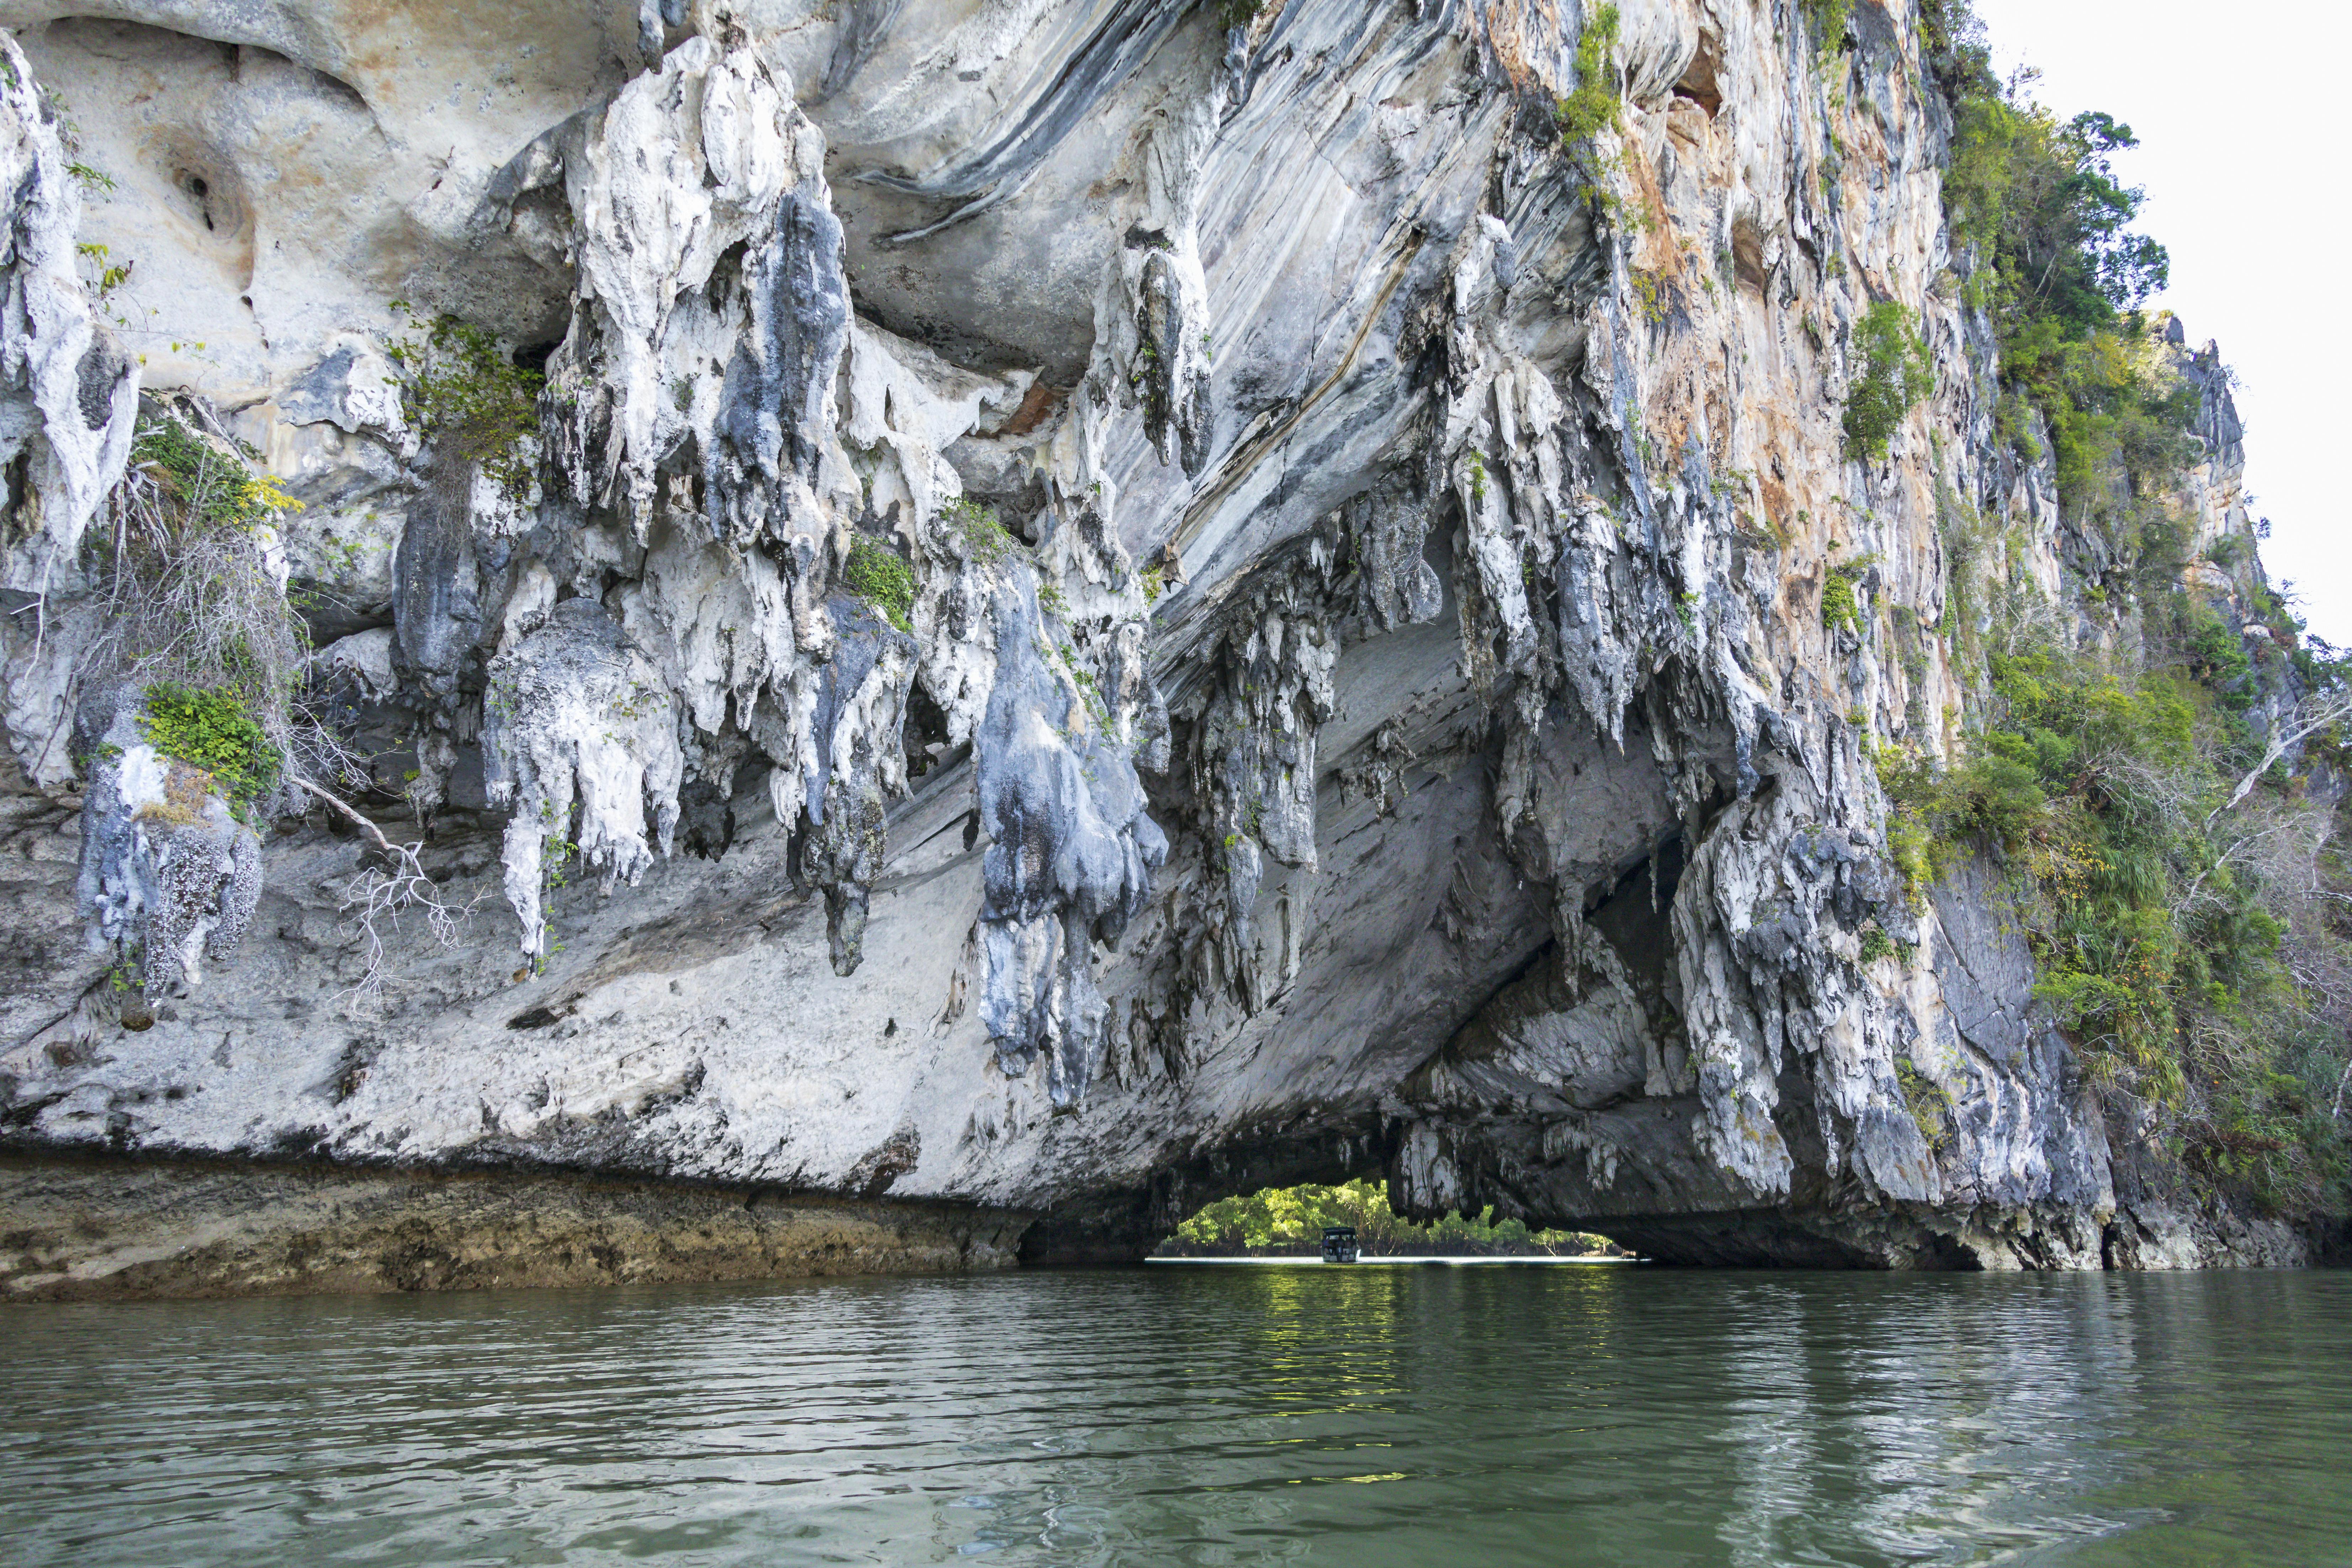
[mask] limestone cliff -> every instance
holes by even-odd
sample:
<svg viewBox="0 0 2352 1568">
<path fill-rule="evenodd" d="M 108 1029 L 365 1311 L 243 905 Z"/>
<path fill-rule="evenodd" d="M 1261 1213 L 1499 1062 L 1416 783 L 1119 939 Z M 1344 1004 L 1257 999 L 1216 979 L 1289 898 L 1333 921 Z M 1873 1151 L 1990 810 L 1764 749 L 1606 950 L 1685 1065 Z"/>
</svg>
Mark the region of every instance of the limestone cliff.
<svg viewBox="0 0 2352 1568">
<path fill-rule="evenodd" d="M 2000 423 L 1992 338 L 1941 199 L 1953 120 L 1913 9 L 1734 0 L 1276 0 L 1221 6 L 1165 0 L 646 0 L 645 5 L 1 0 L 0 154 L 15 167 L 5 310 L 9 831 L 0 1120 L 13 1151 L 428 1171 L 550 1169 L 1013 1213 L 1034 1259 L 1138 1256 L 1202 1201 L 1271 1181 L 1385 1171 L 1401 1208 L 1496 1207 L 1680 1259 L 2011 1268 L 2302 1259 L 2301 1231 L 2168 1178 L 2035 996 L 2035 960 L 1981 860 L 1923 884 L 1891 855 L 1878 754 L 1958 757 L 1976 690 L 1956 648 L 1955 508 L 2012 529 L 1998 580 L 2036 585 L 2098 637 L 2096 548 Z M 415 919 L 390 932 L 378 996 L 349 894 L 372 842 L 310 795 L 201 802 L 213 859 L 174 847 L 131 698 L 79 666 L 105 565 L 82 537 L 125 471 L 140 387 L 210 411 L 217 445 L 303 503 L 271 521 L 362 805 L 470 918 L 446 945 Z M 414 322 L 446 315 L 545 384 L 508 438 L 428 417 Z M 2226 379 L 2181 348 L 2203 440 L 2182 500 L 2200 545 L 2242 539 L 2246 567 L 2206 587 L 2230 605 L 2258 583 Z M 1910 311 L 1934 387 L 1867 452 L 1848 429 L 1873 304 Z M 121 999 L 122 934 L 153 905 L 194 961 Z M 70 1239 L 45 1235 L 0 1265 L 30 1290 L 77 1268 Z M 1610 111 L 1586 126 L 1560 106 L 1599 88 Z"/>
</svg>

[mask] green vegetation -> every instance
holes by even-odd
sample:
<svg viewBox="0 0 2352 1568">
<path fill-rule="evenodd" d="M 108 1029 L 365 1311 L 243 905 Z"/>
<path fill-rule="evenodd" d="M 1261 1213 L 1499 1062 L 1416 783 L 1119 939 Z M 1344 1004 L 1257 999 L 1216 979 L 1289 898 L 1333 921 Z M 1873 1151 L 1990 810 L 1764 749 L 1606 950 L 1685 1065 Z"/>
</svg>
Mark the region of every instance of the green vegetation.
<svg viewBox="0 0 2352 1568">
<path fill-rule="evenodd" d="M 950 525 L 968 557 L 976 563 L 990 566 L 1000 563 L 1017 547 L 993 510 L 966 495 L 960 495 L 941 508 L 940 518 Z"/>
<path fill-rule="evenodd" d="M 213 729 L 215 740 L 242 731 L 217 729 L 232 712 L 260 728 L 274 755 L 285 754 L 310 638 L 299 616 L 287 599 L 274 558 L 273 523 L 299 505 L 224 435 L 199 431 L 188 408 L 142 399 L 127 471 L 86 538 L 84 571 L 100 584 L 108 610 L 105 633 L 91 651 L 89 673 L 209 694 L 214 705 L 179 711 L 167 732 L 187 746 Z M 274 767 L 228 768 L 224 780 L 252 779 L 259 790 L 277 776 Z M 199 768 L 214 769 L 211 747 L 170 752 Z"/>
<path fill-rule="evenodd" d="M 1176 1252 L 1311 1254 L 1325 1226 L 1353 1226 L 1364 1255 L 1454 1250 L 1465 1253 L 1530 1251 L 1572 1256 L 1601 1250 L 1608 1245 L 1602 1237 L 1555 1230 L 1531 1231 L 1518 1219 L 1494 1222 L 1491 1205 L 1474 1220 L 1455 1214 L 1424 1225 L 1402 1218 L 1390 1208 L 1384 1183 L 1361 1178 L 1339 1185 L 1307 1184 L 1223 1199 L 1209 1205 L 1179 1226 L 1169 1245 Z"/>
<path fill-rule="evenodd" d="M 1931 1151 L 1940 1151 L 1951 1141 L 1953 1103 L 1949 1093 L 1919 1070 L 1909 1059 L 1898 1058 L 1895 1064 L 1896 1077 L 1909 1113 Z"/>
<path fill-rule="evenodd" d="M 1848 457 L 1883 459 L 1886 457 L 1891 437 L 1907 413 L 1935 389 L 1935 376 L 1927 350 L 1917 333 L 1912 311 L 1896 301 L 1885 300 L 1871 304 L 1854 327 L 1854 345 L 1863 367 L 1851 387 L 1843 417 Z"/>
<path fill-rule="evenodd" d="M 1990 866 L 2011 927 L 2037 958 L 2038 991 L 2119 1122 L 2178 1157 L 2197 1178 L 2282 1208 L 2340 1206 L 2347 1158 L 2340 1125 L 2352 1005 L 2352 879 L 2334 841 L 2335 806 L 2312 797 L 2281 763 L 2287 734 L 2302 740 L 2307 759 L 2345 756 L 2352 661 L 2297 638 L 2300 627 L 2252 573 L 2236 590 L 2242 627 L 2184 580 L 2193 525 L 2180 497 L 2201 395 L 2179 377 L 2139 306 L 2165 277 L 2162 247 L 2128 229 L 2140 196 L 2115 181 L 2108 155 L 2133 143 L 2129 130 L 2097 113 L 2063 121 L 1994 78 L 1963 0 L 1930 0 L 1928 62 L 1953 101 L 1957 126 L 1945 192 L 1967 302 L 1989 312 L 2000 346 L 2000 428 L 2024 458 L 2051 460 L 2069 523 L 2107 543 L 2099 579 L 2076 584 L 2074 605 L 2048 602 L 2025 564 L 2031 541 L 1943 491 L 1937 510 L 1948 579 L 1946 616 L 1935 628 L 1970 696 L 1958 754 L 1948 768 L 1899 747 L 1875 752 L 1889 802 L 1888 847 L 1917 905 L 1933 881 L 1971 861 Z M 1888 396 L 1848 405 L 1849 442 L 1872 447 L 1907 405 L 1910 321 L 1865 319 L 1856 338 Z M 1903 1064 L 1903 1092 L 1931 1142 L 1948 1135 L 1949 1107 L 1924 1075 Z M 1825 624 L 1857 613 L 1837 568 L 1822 595 Z M 2235 541 L 2207 552 L 2227 571 L 2240 560 Z M 2103 623 L 2096 637 L 2077 635 L 2076 606 Z M 1864 935 L 1864 963 L 1890 955 Z"/>
<path fill-rule="evenodd" d="M 2007 899 L 2039 962 L 2039 994 L 2078 1047 L 2094 1080 L 2165 1112 L 2190 1163 L 2244 1180 L 2264 1203 L 2315 1202 L 2343 1174 L 2344 1144 L 2327 1104 L 2338 1086 L 2344 1025 L 2334 978 L 2348 969 L 2341 903 L 2348 882 L 2330 839 L 2334 813 L 2281 776 L 2232 795 L 2266 753 L 2252 741 L 2231 683 L 2244 679 L 2232 663 L 2200 661 L 2195 637 L 2135 671 L 2103 655 L 2071 652 L 2021 616 L 2009 621 L 1989 659 L 1990 694 L 1962 761 L 1942 773 L 1903 752 L 1880 752 L 1879 773 L 1895 810 L 1894 853 L 1906 878 L 1927 880 L 1981 851 L 2007 870 Z"/>
<path fill-rule="evenodd" d="M 1872 925 L 1862 932 L 1859 946 L 1859 961 L 1866 966 L 1889 958 L 1908 958 L 1911 950 L 1908 944 L 1898 942 L 1879 926 Z"/>
<path fill-rule="evenodd" d="M 2039 458 L 2045 439 L 2056 462 L 2062 500 L 2076 511 L 2101 514 L 2125 509 L 2167 483 L 2181 460 L 2186 427 L 2197 411 L 2196 394 L 2165 373 L 2138 309 L 2166 281 L 2169 258 L 2158 242 L 2130 230 L 2143 195 L 2115 179 L 2109 155 L 2137 144 L 2129 127 L 2096 111 L 2063 121 L 2024 94 L 2027 78 L 2004 86 L 1993 74 L 1980 34 L 1959 0 L 1942 0 L 1928 8 L 1930 55 L 1953 100 L 1956 130 L 1944 186 L 1947 215 L 1957 247 L 1972 258 L 1965 283 L 1967 301 L 1989 310 L 2000 342 L 2003 429 L 2027 458 Z"/>
<path fill-rule="evenodd" d="M 910 565 L 894 552 L 867 535 L 856 536 L 843 573 L 843 584 L 903 632 L 912 633 L 911 613 L 916 595 L 916 581 Z"/>
<path fill-rule="evenodd" d="M 132 268 L 132 263 L 111 264 L 110 247 L 99 243 L 82 242 L 76 245 L 77 257 L 91 263 L 97 271 L 97 278 L 85 280 L 95 298 L 103 301 L 128 280 Z"/>
<path fill-rule="evenodd" d="M 1879 558 L 1874 552 L 1828 567 L 1822 595 L 1821 611 L 1823 626 L 1832 631 L 1843 628 L 1862 631 L 1863 622 L 1855 587 Z"/>
<path fill-rule="evenodd" d="M 161 680 L 147 687 L 140 723 L 155 751 L 208 773 L 217 792 L 242 806 L 269 793 L 278 784 L 281 763 L 279 752 L 235 690 L 200 689 Z"/>
<path fill-rule="evenodd" d="M 1573 151 L 1589 155 L 1592 140 L 1603 130 L 1615 131 L 1621 127 L 1621 90 L 1610 54 L 1619 37 L 1620 16 L 1615 5 L 1603 5 L 1593 14 L 1579 38 L 1575 61 L 1576 87 L 1555 106 L 1555 121 L 1564 142 Z"/>
<path fill-rule="evenodd" d="M 1822 617 L 1824 626 L 1832 630 L 1843 628 L 1858 629 L 1860 625 L 1857 602 L 1853 591 L 1852 579 L 1832 569 L 1825 581 L 1822 599 Z"/>
<path fill-rule="evenodd" d="M 1628 280 L 1634 296 L 1637 312 L 1645 325 L 1657 326 L 1665 323 L 1674 312 L 1674 296 L 1670 282 L 1663 275 L 1636 269 L 1629 272 Z"/>
<path fill-rule="evenodd" d="M 404 392 L 406 414 L 429 438 L 451 442 L 457 455 L 474 463 L 512 500 L 526 501 L 535 479 L 527 442 L 538 434 L 537 402 L 545 376 L 515 365 L 488 331 L 444 313 L 422 321 L 405 301 L 393 301 L 393 309 L 407 318 L 409 331 L 387 345 L 387 355 L 408 374 Z"/>
<path fill-rule="evenodd" d="M 1825 57 L 1843 50 L 1852 0 L 1801 0 L 1801 7 L 1816 53 Z"/>
<path fill-rule="evenodd" d="M 1576 194 L 1621 228 L 1634 224 L 1654 227 L 1657 218 L 1646 206 L 1638 209 L 1614 188 L 1624 170 L 1623 153 L 1602 155 L 1597 143 L 1602 132 L 1622 132 L 1622 71 L 1612 56 L 1620 38 L 1621 20 L 1617 6 L 1604 4 L 1591 15 L 1579 37 L 1573 68 L 1576 86 L 1554 105 L 1554 121 L 1564 153 L 1577 172 Z"/>
<path fill-rule="evenodd" d="M 168 416 L 141 421 L 135 431 L 130 461 L 149 468 L 193 525 L 226 528 L 247 533 L 302 505 L 286 493 L 271 475 L 252 470 L 247 464 L 199 437 L 179 420 Z"/>
</svg>

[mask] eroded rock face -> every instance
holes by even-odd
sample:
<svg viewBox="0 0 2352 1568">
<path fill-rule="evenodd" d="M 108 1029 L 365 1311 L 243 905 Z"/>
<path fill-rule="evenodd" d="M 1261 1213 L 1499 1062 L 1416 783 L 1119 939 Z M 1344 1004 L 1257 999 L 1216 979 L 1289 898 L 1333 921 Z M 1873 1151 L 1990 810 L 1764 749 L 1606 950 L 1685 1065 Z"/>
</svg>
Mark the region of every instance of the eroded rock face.
<svg viewBox="0 0 2352 1568">
<path fill-rule="evenodd" d="M 166 0 L 114 0 L 110 22 L 19 3 L 27 58 L 75 107 L 89 154 L 117 161 L 103 221 L 154 270 L 209 279 L 239 234 L 252 327 L 147 368 L 236 411 L 252 443 L 311 504 L 289 545 L 379 774 L 433 814 L 437 872 L 459 890 L 496 879 L 512 916 L 481 914 L 457 950 L 401 946 L 386 1016 L 329 1001 L 353 961 L 333 902 L 352 851 L 314 824 L 268 849 L 254 936 L 235 966 L 136 1041 L 117 1041 L 86 971 L 46 973 L 0 1056 L 10 1138 L 24 1144 L 606 1171 L 950 1202 L 1044 1215 L 1031 1257 L 1137 1256 L 1202 1200 L 1276 1181 L 1382 1171 L 1415 1211 L 1492 1205 L 1698 1261 L 2091 1268 L 2294 1255 L 2289 1232 L 2220 1230 L 2153 1194 L 2133 1209 L 2065 1044 L 2032 1001 L 2032 968 L 1988 881 L 1907 890 L 1889 858 L 1871 743 L 1947 753 L 1942 508 L 1954 496 L 2023 523 L 2035 574 L 2064 592 L 2072 552 L 2044 471 L 1993 439 L 1989 331 L 1958 301 L 1937 173 L 1948 121 L 1906 6 L 1855 8 L 1859 50 L 1828 64 L 1784 16 L 1746 0 L 1632 0 L 1612 60 L 1625 89 L 1621 128 L 1563 148 L 1549 111 L 1571 86 L 1583 12 L 1537 5 L 1271 4 L 1228 31 L 1213 6 L 871 8 L 726 2 L 567 17 L 514 5 L 443 38 L 380 9 L 310 1 L 221 16 Z M 377 344 L 406 297 L 461 311 L 543 359 L 535 489 L 525 502 L 407 425 Z M 1852 322 L 1871 300 L 1918 310 L 1939 389 L 1879 462 L 1850 459 L 1840 428 Z M 2208 376 L 2209 462 L 2188 498 L 2206 535 L 2246 531 L 2227 386 Z M 53 877 L 11 907 L 11 921 L 73 920 L 71 891 Z M 332 242 L 299 227 L 312 184 L 350 208 Z M 1857 625 L 1829 625 L 1821 598 L 1833 565 L 1855 585 Z M 167 217 L 199 178 L 244 205 Z M 179 331 L 194 294 L 155 302 L 152 330 Z M 133 72 L 155 91 L 121 110 L 108 94 Z"/>
<path fill-rule="evenodd" d="M 261 847 L 253 827 L 238 817 L 210 775 L 155 749 L 140 720 L 142 690 L 125 684 L 94 693 L 83 714 L 76 749 L 86 759 L 78 900 L 89 917 L 90 947 L 115 962 L 110 983 L 128 992 L 135 984 L 161 991 L 181 981 L 201 983 L 205 959 L 234 955 L 253 917 L 261 886 Z M 143 1027 L 144 1007 L 126 1002 L 123 1019 L 128 1026 Z"/>
</svg>

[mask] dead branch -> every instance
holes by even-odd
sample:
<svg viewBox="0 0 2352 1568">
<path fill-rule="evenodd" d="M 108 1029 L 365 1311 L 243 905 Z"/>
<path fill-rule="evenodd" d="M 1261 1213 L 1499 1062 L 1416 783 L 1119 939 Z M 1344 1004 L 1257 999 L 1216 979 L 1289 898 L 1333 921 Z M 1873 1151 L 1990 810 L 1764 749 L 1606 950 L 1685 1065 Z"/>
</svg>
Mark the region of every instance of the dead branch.
<svg viewBox="0 0 2352 1568">
<path fill-rule="evenodd" d="M 344 816 L 365 833 L 390 864 L 367 866 L 346 885 L 339 911 L 349 915 L 345 927 L 360 937 L 364 965 L 361 979 L 340 994 L 367 1004 L 381 998 L 385 955 L 383 925 L 397 931 L 404 910 L 421 915 L 435 940 L 444 948 L 455 948 L 483 895 L 478 892 L 461 906 L 448 901 L 421 865 L 422 839 L 404 845 L 394 845 L 371 818 L 320 784 L 298 774 L 289 774 L 289 782 Z"/>
<path fill-rule="evenodd" d="M 2344 691 L 2300 705 L 2298 720 L 2291 726 L 2283 721 L 2273 721 L 2262 758 L 2238 782 L 2229 798 L 2209 815 L 2204 823 L 2209 829 L 2219 817 L 2242 801 L 2267 771 L 2284 757 L 2287 751 L 2320 731 L 2352 715 L 2352 691 Z"/>
</svg>

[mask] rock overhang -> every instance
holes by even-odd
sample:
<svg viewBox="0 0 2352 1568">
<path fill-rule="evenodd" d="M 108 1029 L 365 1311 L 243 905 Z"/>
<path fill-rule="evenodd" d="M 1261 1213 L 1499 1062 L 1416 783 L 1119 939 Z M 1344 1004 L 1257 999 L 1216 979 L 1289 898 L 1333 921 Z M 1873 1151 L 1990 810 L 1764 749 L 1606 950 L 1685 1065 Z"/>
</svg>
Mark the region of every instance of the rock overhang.
<svg viewBox="0 0 2352 1568">
<path fill-rule="evenodd" d="M 1408 1208 L 1487 1201 L 1533 1220 L 1781 1231 L 1863 1257 L 1862 1221 L 1918 1240 L 1960 1203 L 2003 1205 L 2032 1235 L 2111 1203 L 2102 1134 L 2066 1097 L 2064 1047 L 2044 1029 L 1950 1026 L 1958 910 L 1911 911 L 1888 883 L 1856 704 L 1895 725 L 1938 682 L 1822 625 L 1799 583 L 1835 510 L 1887 557 L 1868 591 L 1936 608 L 1933 476 L 1916 445 L 1856 493 L 1835 429 L 1836 355 L 1819 336 L 1868 289 L 1918 298 L 1957 371 L 1968 322 L 1931 293 L 1937 106 L 1905 78 L 1905 29 L 1869 33 L 1851 163 L 1903 197 L 1846 206 L 1790 124 L 1812 107 L 1801 60 L 1753 7 L 1626 6 L 1624 171 L 1664 224 L 1635 233 L 1564 177 L 1549 102 L 1570 80 L 1577 25 L 1523 7 L 1282 5 L 1227 37 L 1202 6 L 1041 7 L 1023 27 L 972 6 L 928 34 L 816 6 L 611 7 L 509 92 L 443 106 L 467 124 L 434 186 L 410 154 L 432 108 L 392 35 L 337 6 L 280 7 L 228 42 L 334 76 L 401 137 L 373 223 L 405 237 L 320 292 L 299 268 L 256 282 L 279 314 L 250 364 L 162 366 L 223 395 L 268 382 L 279 416 L 312 412 L 313 370 L 352 346 L 303 333 L 348 297 L 371 320 L 420 265 L 474 281 L 431 296 L 522 336 L 575 286 L 530 226 L 560 189 L 568 245 L 638 246 L 581 160 L 601 114 L 647 113 L 630 153 L 667 136 L 742 207 L 741 258 L 783 262 L 738 296 L 724 254 L 596 287 L 662 303 L 599 318 L 578 299 L 551 370 L 593 397 L 599 353 L 662 363 L 614 408 L 550 433 L 571 497 L 535 522 L 420 552 L 436 514 L 415 500 L 393 519 L 416 584 L 467 571 L 487 610 L 446 653 L 404 658 L 460 730 L 469 687 L 565 616 L 605 616 L 690 723 L 648 705 L 618 785 L 582 796 L 636 890 L 554 914 L 545 974 L 507 986 L 505 953 L 423 954 L 415 1039 L 303 1006 L 341 1045 L 284 1039 L 296 941 L 206 1026 L 249 1043 L 215 1063 L 161 1025 L 147 1066 L 92 1073 L 32 1120 L 63 1142 L 121 1125 L 157 1152 L 298 1137 L 334 1158 L 561 1163 L 854 1188 L 1100 1214 L 1092 1247 L 1242 1182 L 1384 1169 Z M 705 89 L 774 81 L 799 204 L 840 224 L 838 346 L 792 325 L 835 252 L 821 223 L 784 244 L 757 154 L 727 163 Z M 853 658 L 823 563 L 850 533 L 883 539 L 923 565 L 907 667 Z M 1929 1150 L 1905 1103 L 1899 1065 L 1937 1073 L 1982 1110 L 1953 1153 Z M 1008 577 L 934 522 L 953 491 L 995 500 L 1026 547 Z M 715 865 L 657 858 L 689 786 L 731 805 L 737 826 Z M 1889 988 L 1855 967 L 1869 924 L 1930 942 L 1929 981 Z M 944 765 L 918 779 L 894 747 L 919 695 L 940 717 Z M 1974 463 L 1981 416 L 1957 389 L 1931 416 Z M 259 92 L 279 68 L 259 56 L 181 88 Z M 418 738 L 420 771 L 456 775 L 467 738 Z M 763 381 L 731 402 L 715 368 L 742 344 Z M 46 34 L 60 68 L 89 43 L 80 24 Z M 116 9 L 161 28 L 191 17 L 162 2 Z M 332 924 L 285 893 L 278 930 Z M 674 454 L 709 447 L 696 496 Z M 568 727 L 572 771 L 604 731 Z M 411 608 L 404 636 L 455 624 Z"/>
</svg>

